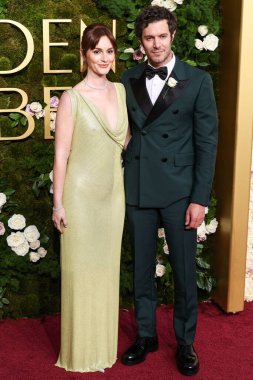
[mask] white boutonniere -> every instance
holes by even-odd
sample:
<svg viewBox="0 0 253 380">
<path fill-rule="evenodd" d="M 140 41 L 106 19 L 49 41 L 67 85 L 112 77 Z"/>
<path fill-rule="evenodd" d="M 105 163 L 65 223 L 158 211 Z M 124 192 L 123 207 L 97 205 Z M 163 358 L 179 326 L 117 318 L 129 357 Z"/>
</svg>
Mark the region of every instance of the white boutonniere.
<svg viewBox="0 0 253 380">
<path fill-rule="evenodd" d="M 167 80 L 167 85 L 172 88 L 173 88 L 177 85 L 178 81 L 172 77 L 169 77 L 168 82 Z"/>
</svg>

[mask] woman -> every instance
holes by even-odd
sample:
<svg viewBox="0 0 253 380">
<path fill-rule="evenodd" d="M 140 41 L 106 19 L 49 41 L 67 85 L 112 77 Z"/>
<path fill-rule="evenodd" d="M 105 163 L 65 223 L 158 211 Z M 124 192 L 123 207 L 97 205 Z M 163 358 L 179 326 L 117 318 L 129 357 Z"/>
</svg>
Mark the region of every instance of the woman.
<svg viewBox="0 0 253 380">
<path fill-rule="evenodd" d="M 117 351 L 120 254 L 124 215 L 124 201 L 123 178 L 121 164 L 121 153 L 126 141 L 128 121 L 125 100 L 125 92 L 122 84 L 109 82 L 106 76 L 115 60 L 116 42 L 110 30 L 102 24 L 92 24 L 86 28 L 82 37 L 81 52 L 87 73 L 83 80 L 70 90 L 64 92 L 61 98 L 57 114 L 55 142 L 54 181 L 54 196 L 53 219 L 55 226 L 61 233 L 62 308 L 61 315 L 61 351 L 56 365 L 71 371 L 87 372 L 102 371 L 115 363 Z"/>
</svg>

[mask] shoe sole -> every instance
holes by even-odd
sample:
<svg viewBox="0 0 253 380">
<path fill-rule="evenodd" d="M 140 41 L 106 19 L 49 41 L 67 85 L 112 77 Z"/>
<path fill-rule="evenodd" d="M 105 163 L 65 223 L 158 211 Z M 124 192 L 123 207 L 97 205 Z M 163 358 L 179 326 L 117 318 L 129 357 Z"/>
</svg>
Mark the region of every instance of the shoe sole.
<svg viewBox="0 0 253 380">
<path fill-rule="evenodd" d="M 192 376 L 197 374 L 199 370 L 199 365 L 193 370 L 184 370 L 178 367 L 179 370 L 181 374 L 182 374 L 186 376 Z"/>
</svg>

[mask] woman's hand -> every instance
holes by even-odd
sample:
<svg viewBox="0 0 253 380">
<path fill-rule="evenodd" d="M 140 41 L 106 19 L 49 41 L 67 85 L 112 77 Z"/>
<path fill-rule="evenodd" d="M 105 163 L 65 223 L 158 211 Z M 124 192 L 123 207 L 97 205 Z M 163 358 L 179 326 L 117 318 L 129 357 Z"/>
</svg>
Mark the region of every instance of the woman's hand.
<svg viewBox="0 0 253 380">
<path fill-rule="evenodd" d="M 65 213 L 65 211 L 64 207 L 55 210 L 53 210 L 53 214 L 52 219 L 54 223 L 55 228 L 62 234 L 63 233 L 62 226 L 62 225 L 66 228 L 68 224 L 67 221 Z"/>
</svg>

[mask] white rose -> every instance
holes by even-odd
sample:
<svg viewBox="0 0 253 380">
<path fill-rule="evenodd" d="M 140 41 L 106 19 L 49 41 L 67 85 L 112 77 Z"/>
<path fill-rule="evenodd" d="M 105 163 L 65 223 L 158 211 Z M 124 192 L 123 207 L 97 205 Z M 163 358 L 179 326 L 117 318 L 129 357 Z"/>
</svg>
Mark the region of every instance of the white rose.
<svg viewBox="0 0 253 380">
<path fill-rule="evenodd" d="M 29 245 L 27 241 L 25 240 L 24 242 L 16 247 L 12 247 L 12 251 L 13 251 L 19 256 L 24 256 L 28 253 L 29 249 Z"/>
<path fill-rule="evenodd" d="M 206 228 L 204 220 L 201 225 L 197 228 L 197 240 L 198 242 L 203 241 L 207 240 L 206 239 L 206 232 L 207 234 Z"/>
<path fill-rule="evenodd" d="M 40 234 L 36 226 L 34 225 L 30 225 L 32 226 L 28 226 L 24 231 L 25 238 L 31 243 L 32 242 L 34 242 L 39 239 L 40 235 Z"/>
<path fill-rule="evenodd" d="M 55 132 L 55 120 L 50 120 L 50 130 L 51 132 Z"/>
<path fill-rule="evenodd" d="M 176 86 L 178 82 L 177 80 L 172 77 L 170 77 L 167 82 L 168 86 L 172 88 Z"/>
<path fill-rule="evenodd" d="M 25 240 L 25 236 L 23 232 L 18 231 L 18 232 L 15 233 L 13 232 L 6 238 L 8 246 L 12 247 L 16 247 L 24 243 L 26 239 Z"/>
<path fill-rule="evenodd" d="M 124 53 L 132 53 L 133 54 L 134 53 L 134 49 L 132 48 L 126 48 L 124 51 Z"/>
<path fill-rule="evenodd" d="M 42 111 L 42 105 L 38 102 L 32 102 L 30 105 L 30 110 L 35 113 L 38 113 Z"/>
<path fill-rule="evenodd" d="M 253 275 L 253 266 L 251 266 L 247 264 L 246 271 L 247 274 L 252 277 Z"/>
<path fill-rule="evenodd" d="M 49 177 L 52 183 L 53 181 L 53 170 L 51 170 L 50 174 L 49 172 Z"/>
<path fill-rule="evenodd" d="M 158 237 L 160 238 L 164 238 L 165 237 L 165 233 L 164 228 L 159 228 L 158 231 Z"/>
<path fill-rule="evenodd" d="M 203 48 L 203 42 L 199 39 L 195 39 L 195 47 L 199 50 L 203 50 L 204 46 Z"/>
<path fill-rule="evenodd" d="M 4 235 L 5 231 L 5 227 L 3 223 L 1 221 L 0 224 L 0 236 Z"/>
<path fill-rule="evenodd" d="M 252 302 L 253 300 L 253 277 L 247 274 L 246 273 L 245 286 L 245 292 L 244 297 L 245 301 L 250 302 Z"/>
<path fill-rule="evenodd" d="M 50 120 L 54 120 L 55 122 L 56 118 L 56 112 L 50 112 Z"/>
<path fill-rule="evenodd" d="M 209 34 L 204 38 L 203 42 L 203 46 L 205 50 L 208 50 L 213 51 L 217 48 L 219 40 L 218 37 L 213 34 Z"/>
<path fill-rule="evenodd" d="M 53 184 L 50 185 L 50 191 L 49 189 L 50 194 L 53 194 Z"/>
<path fill-rule="evenodd" d="M 163 2 L 162 6 L 168 9 L 172 12 L 177 8 L 177 5 L 175 1 L 173 0 L 167 0 L 163 1 Z"/>
<path fill-rule="evenodd" d="M 157 277 L 161 277 L 165 274 L 166 268 L 165 266 L 161 264 L 157 264 L 156 267 L 156 275 Z"/>
<path fill-rule="evenodd" d="M 146 54 L 144 49 L 142 45 L 141 46 L 140 44 L 139 49 L 143 55 Z M 144 58 L 147 59 L 147 57 Z"/>
<path fill-rule="evenodd" d="M 218 225 L 218 222 L 215 217 L 214 219 L 212 219 L 210 223 L 207 225 L 206 226 L 206 230 L 208 234 L 210 234 L 215 233 Z"/>
<path fill-rule="evenodd" d="M 50 98 L 50 107 L 53 108 L 58 108 L 59 102 L 59 98 L 56 96 L 54 96 Z"/>
<path fill-rule="evenodd" d="M 164 253 L 168 255 L 169 253 L 169 249 L 167 244 L 166 242 L 163 246 L 163 249 Z"/>
<path fill-rule="evenodd" d="M 40 242 L 41 241 L 37 240 L 33 242 L 29 242 L 31 243 L 29 244 L 31 249 L 35 250 L 40 247 Z"/>
<path fill-rule="evenodd" d="M 16 230 L 22 230 L 26 225 L 26 220 L 24 216 L 20 214 L 14 214 L 8 221 L 8 225 L 11 229 Z"/>
<path fill-rule="evenodd" d="M 26 107 L 25 111 L 29 113 L 30 115 L 34 116 L 34 112 L 32 112 L 30 108 L 30 104 L 27 104 Z"/>
<path fill-rule="evenodd" d="M 153 0 L 151 3 L 152 6 L 161 6 L 159 7 L 163 6 L 164 0 Z"/>
<path fill-rule="evenodd" d="M 53 132 L 55 132 L 56 114 L 56 112 L 50 112 L 50 130 Z"/>
<path fill-rule="evenodd" d="M 39 111 L 41 112 L 36 112 L 35 115 L 36 118 L 39 119 L 44 117 L 45 115 L 45 111 L 43 110 Z"/>
<path fill-rule="evenodd" d="M 31 252 L 29 253 L 30 261 L 32 262 L 36 262 L 41 259 L 40 258 L 40 257 L 37 252 Z"/>
<path fill-rule="evenodd" d="M 47 250 L 46 250 L 42 247 L 40 247 L 37 252 L 40 257 L 43 258 L 46 256 L 47 252 Z"/>
<path fill-rule="evenodd" d="M 174 0 L 174 2 L 180 5 L 182 5 L 184 0 Z"/>
<path fill-rule="evenodd" d="M 177 8 L 177 4 L 176 3 L 174 0 L 153 0 L 151 3 L 152 6 L 157 6 L 164 7 L 168 9 L 172 12 L 173 11 Z"/>
<path fill-rule="evenodd" d="M 5 194 L 4 193 L 0 193 L 0 208 L 6 203 L 7 199 Z"/>
<path fill-rule="evenodd" d="M 208 32 L 208 27 L 205 25 L 200 25 L 198 28 L 198 32 L 201 36 L 205 36 Z"/>
</svg>

